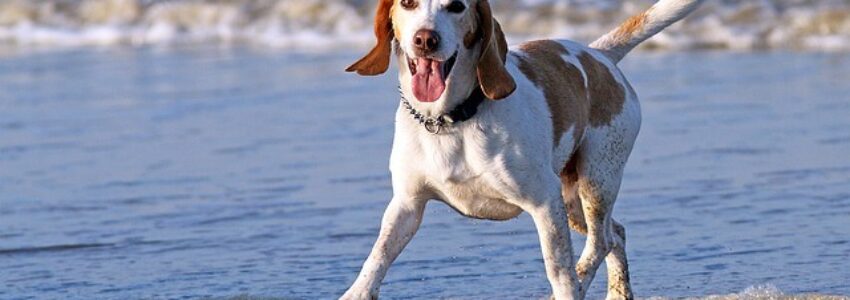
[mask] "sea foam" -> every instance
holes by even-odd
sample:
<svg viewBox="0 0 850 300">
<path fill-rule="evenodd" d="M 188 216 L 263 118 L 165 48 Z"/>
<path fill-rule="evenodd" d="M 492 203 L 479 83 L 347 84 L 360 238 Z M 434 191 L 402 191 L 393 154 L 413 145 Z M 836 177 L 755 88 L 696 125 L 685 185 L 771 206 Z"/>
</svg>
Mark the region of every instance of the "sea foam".
<svg viewBox="0 0 850 300">
<path fill-rule="evenodd" d="M 736 293 L 721 295 L 715 295 L 695 297 L 688 297 L 683 299 L 690 300 L 848 300 L 850 297 L 819 294 L 812 293 L 810 294 L 789 294 L 783 293 L 780 289 L 773 285 L 768 284 L 751 286 L 740 292 Z M 661 297 L 651 297 L 647 300 L 666 300 L 671 298 Z"/>
<path fill-rule="evenodd" d="M 144 45 L 192 43 L 247 44 L 286 48 L 326 49 L 338 46 L 352 46 L 365 47 L 371 44 L 371 17 L 375 0 L 213 0 L 209 1 L 187 0 L 7 0 L 0 2 L 0 44 L 27 46 Z M 850 51 L 850 2 L 837 0 L 725 0 L 707 2 L 690 17 L 666 30 L 646 43 L 643 48 L 677 49 L 717 48 L 745 50 L 778 48 L 799 50 Z M 512 42 L 535 38 L 566 38 L 589 42 L 600 36 L 628 17 L 649 7 L 653 0 L 493 0 L 494 10 Z"/>
</svg>

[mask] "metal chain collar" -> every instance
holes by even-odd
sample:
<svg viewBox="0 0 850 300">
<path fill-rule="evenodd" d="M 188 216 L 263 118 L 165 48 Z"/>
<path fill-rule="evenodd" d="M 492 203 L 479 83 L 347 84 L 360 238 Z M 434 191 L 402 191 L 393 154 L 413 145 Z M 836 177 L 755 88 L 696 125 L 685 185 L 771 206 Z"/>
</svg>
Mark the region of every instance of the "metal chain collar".
<svg viewBox="0 0 850 300">
<path fill-rule="evenodd" d="M 453 121 L 447 114 L 443 114 L 436 117 L 427 117 L 422 114 L 415 109 L 403 95 L 401 97 L 401 102 L 404 107 L 413 117 L 416 120 L 431 134 L 439 134 L 445 126 L 451 125 Z"/>
</svg>

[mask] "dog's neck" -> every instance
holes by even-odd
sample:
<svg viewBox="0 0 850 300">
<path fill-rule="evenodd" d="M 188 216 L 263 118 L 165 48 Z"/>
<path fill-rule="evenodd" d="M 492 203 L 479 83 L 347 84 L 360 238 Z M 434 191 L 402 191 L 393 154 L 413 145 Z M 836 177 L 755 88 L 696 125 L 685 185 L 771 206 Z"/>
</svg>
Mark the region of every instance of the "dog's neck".
<svg viewBox="0 0 850 300">
<path fill-rule="evenodd" d="M 400 90 L 400 97 L 408 102 L 412 109 L 427 117 L 434 117 L 442 115 L 448 112 L 465 101 L 465 98 L 447 99 L 442 99 L 432 102 L 424 102 L 417 100 L 412 91 L 402 88 Z"/>
<path fill-rule="evenodd" d="M 442 113 L 431 115 L 424 114 L 415 108 L 405 95 L 403 91 L 401 93 L 401 105 L 410 116 L 411 119 L 423 126 L 425 130 L 433 134 L 438 134 L 442 132 L 444 128 L 453 126 L 471 119 L 477 114 L 479 108 L 486 98 L 480 87 L 476 86 L 468 97 L 452 108 L 446 110 Z"/>
</svg>

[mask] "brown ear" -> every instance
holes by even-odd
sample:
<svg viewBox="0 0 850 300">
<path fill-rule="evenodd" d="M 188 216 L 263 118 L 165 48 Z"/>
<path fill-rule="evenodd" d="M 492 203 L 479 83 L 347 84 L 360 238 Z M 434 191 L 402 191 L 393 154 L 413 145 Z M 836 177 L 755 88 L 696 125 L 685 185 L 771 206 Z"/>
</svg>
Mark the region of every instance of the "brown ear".
<svg viewBox="0 0 850 300">
<path fill-rule="evenodd" d="M 390 16 L 393 0 L 380 0 L 378 6 L 374 22 L 374 31 L 377 41 L 376 46 L 365 56 L 347 68 L 346 72 L 355 72 L 360 75 L 371 76 L 382 74 L 386 72 L 389 66 L 391 55 L 393 33 L 392 22 Z"/>
<path fill-rule="evenodd" d="M 504 64 L 507 53 L 507 43 L 500 26 L 493 18 L 490 6 L 488 0 L 479 0 L 477 6 L 479 16 L 480 28 L 482 39 L 482 53 L 478 63 L 477 72 L 481 88 L 487 98 L 494 100 L 500 100 L 512 94 L 516 88 L 516 83 L 506 69 Z"/>
</svg>

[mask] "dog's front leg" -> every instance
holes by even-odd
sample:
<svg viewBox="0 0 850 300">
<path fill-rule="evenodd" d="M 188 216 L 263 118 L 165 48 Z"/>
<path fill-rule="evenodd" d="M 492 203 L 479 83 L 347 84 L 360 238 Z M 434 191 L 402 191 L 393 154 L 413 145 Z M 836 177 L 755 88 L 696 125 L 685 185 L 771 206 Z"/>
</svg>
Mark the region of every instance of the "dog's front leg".
<svg viewBox="0 0 850 300">
<path fill-rule="evenodd" d="M 408 198 L 394 197 L 388 206 L 384 214 L 379 236 L 361 270 L 355 282 L 340 299 L 350 300 L 377 299 L 381 283 L 390 266 L 417 231 L 421 222 L 425 206 L 425 201 L 419 201 Z"/>
<path fill-rule="evenodd" d="M 549 197 L 545 201 L 536 203 L 525 209 L 532 217 L 538 232 L 545 265 L 546 273 L 552 287 L 553 298 L 558 300 L 569 299 L 578 299 L 580 294 L 580 287 L 574 265 L 566 208 L 558 193 Z"/>
</svg>

